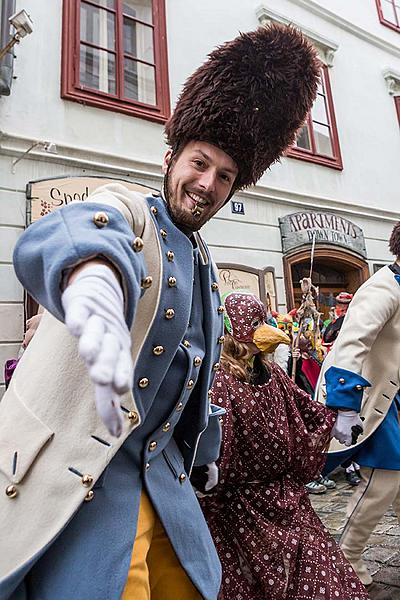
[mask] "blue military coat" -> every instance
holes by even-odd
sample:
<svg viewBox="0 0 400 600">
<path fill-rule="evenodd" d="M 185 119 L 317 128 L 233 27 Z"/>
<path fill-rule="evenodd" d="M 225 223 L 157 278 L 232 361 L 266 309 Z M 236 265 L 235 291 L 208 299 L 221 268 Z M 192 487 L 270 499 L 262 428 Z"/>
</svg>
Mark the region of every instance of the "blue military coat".
<svg viewBox="0 0 400 600">
<path fill-rule="evenodd" d="M 0 598 L 24 598 L 27 591 L 30 599 L 53 600 L 57 598 L 74 599 L 118 600 L 123 590 L 131 558 L 141 491 L 144 487 L 160 518 L 182 565 L 205 600 L 215 600 L 220 586 L 220 564 L 206 524 L 188 478 L 196 453 L 198 465 L 217 459 L 219 448 L 218 410 L 210 409 L 208 393 L 219 356 L 222 340 L 222 314 L 215 272 L 206 246 L 198 234 L 193 242 L 172 223 L 162 198 L 157 194 L 141 200 L 144 216 L 143 221 L 129 223 L 124 212 L 127 205 L 130 211 L 137 195 L 126 193 L 121 186 L 106 186 L 89 202 L 69 205 L 28 228 L 18 243 L 15 252 L 15 266 L 18 277 L 32 296 L 60 321 L 64 319 L 60 290 L 65 271 L 92 256 L 104 256 L 114 264 L 121 274 L 126 302 L 126 319 L 137 350 L 133 394 L 136 413 L 126 410 L 140 422 L 115 453 L 100 477 L 94 476 L 94 500 L 71 507 L 70 520 L 62 523 L 56 532 L 43 537 L 45 505 L 37 511 L 37 525 L 42 541 L 27 557 L 23 551 L 24 541 L 16 554 L 15 569 L 8 563 L 0 573 Z M 140 326 L 137 315 L 146 299 L 141 284 L 143 277 L 149 275 L 157 282 L 156 307 L 144 339 L 135 340 L 135 325 Z M 19 515 L 26 514 L 20 507 L 40 485 L 40 461 L 51 449 L 61 428 L 27 470 L 29 477 L 19 479 Z M 65 456 L 60 462 L 60 479 L 68 470 L 68 477 L 81 486 L 79 460 L 67 462 L 72 456 L 79 457 L 79 442 L 76 447 L 65 448 Z M 118 442 L 105 435 L 90 435 L 98 444 L 98 453 L 109 452 Z M 142 253 L 138 239 L 138 233 L 145 239 L 149 229 L 154 240 L 153 247 Z M 98 228 L 96 219 L 99 212 L 107 215 L 107 226 Z M 62 427 L 82 427 L 72 414 L 71 420 Z M 207 428 L 207 441 L 201 453 L 201 433 Z M 63 387 L 60 378 L 60 398 L 50 398 L 51 403 L 61 402 Z M 40 343 L 42 324 L 32 345 Z M 25 543 L 32 542 L 36 530 L 32 529 Z M 13 515 L 11 508 L 7 518 L 11 528 Z M 55 510 L 50 499 L 46 510 Z M 34 363 L 33 350 L 28 357 Z M 46 409 L 40 419 L 46 421 Z M 18 371 L 14 386 L 18 388 Z M 56 502 L 69 502 L 67 497 Z"/>
</svg>

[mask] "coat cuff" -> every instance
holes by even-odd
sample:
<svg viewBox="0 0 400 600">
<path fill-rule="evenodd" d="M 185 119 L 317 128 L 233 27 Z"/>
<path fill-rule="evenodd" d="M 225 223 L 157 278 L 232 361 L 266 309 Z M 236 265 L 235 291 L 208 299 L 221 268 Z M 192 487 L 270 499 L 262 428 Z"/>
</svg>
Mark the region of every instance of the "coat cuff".
<svg viewBox="0 0 400 600">
<path fill-rule="evenodd" d="M 194 466 L 202 466 L 216 461 L 219 457 L 222 438 L 222 431 L 220 419 L 225 413 L 225 409 L 215 405 L 210 404 L 211 411 L 209 415 L 208 424 L 205 430 L 201 435 L 198 446 L 194 463 Z"/>
<path fill-rule="evenodd" d="M 326 406 L 335 409 L 346 409 L 353 410 L 360 412 L 364 387 L 371 387 L 370 382 L 357 373 L 344 369 L 333 366 L 327 370 L 325 376 L 327 396 Z"/>
</svg>

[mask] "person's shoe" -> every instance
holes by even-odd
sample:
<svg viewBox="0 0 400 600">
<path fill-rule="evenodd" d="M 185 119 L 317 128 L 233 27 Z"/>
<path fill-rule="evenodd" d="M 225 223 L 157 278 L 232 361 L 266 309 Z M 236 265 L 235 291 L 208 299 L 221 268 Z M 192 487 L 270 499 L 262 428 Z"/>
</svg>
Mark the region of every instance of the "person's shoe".
<svg viewBox="0 0 400 600">
<path fill-rule="evenodd" d="M 330 479 L 326 476 L 322 476 L 322 474 L 317 480 L 317 482 L 323 485 L 328 489 L 335 489 L 336 487 L 336 483 L 335 481 Z"/>
<path fill-rule="evenodd" d="M 306 488 L 309 494 L 322 494 L 326 492 L 327 490 L 326 486 L 322 484 L 315 480 L 314 480 L 305 485 Z"/>
<path fill-rule="evenodd" d="M 358 486 L 361 480 L 358 476 L 355 471 L 350 471 L 352 472 L 346 472 L 345 475 L 346 481 L 352 486 Z"/>
<path fill-rule="evenodd" d="M 370 600 L 394 600 L 390 590 L 385 589 L 385 587 L 379 584 L 373 582 L 370 584 L 365 586 L 366 591 Z"/>
</svg>

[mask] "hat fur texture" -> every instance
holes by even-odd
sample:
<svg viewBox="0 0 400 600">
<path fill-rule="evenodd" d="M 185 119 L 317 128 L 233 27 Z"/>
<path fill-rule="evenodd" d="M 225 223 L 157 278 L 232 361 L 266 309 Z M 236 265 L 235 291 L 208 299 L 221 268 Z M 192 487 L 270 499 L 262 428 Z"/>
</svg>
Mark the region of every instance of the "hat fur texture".
<svg viewBox="0 0 400 600">
<path fill-rule="evenodd" d="M 389 248 L 392 254 L 396 256 L 398 259 L 400 256 L 400 220 L 393 228 L 389 242 Z"/>
<path fill-rule="evenodd" d="M 178 100 L 175 110 L 166 125 L 165 130 L 168 143 L 175 153 L 188 142 L 194 140 L 204 141 L 213 144 L 228 154 L 238 166 L 239 172 L 234 188 L 240 189 L 256 183 L 268 167 L 279 159 L 286 148 L 294 142 L 296 133 L 303 123 L 316 97 L 321 65 L 314 48 L 300 31 L 290 26 L 273 24 L 249 33 L 245 33 L 215 49 L 209 56 L 208 60 L 189 77 Z"/>
</svg>

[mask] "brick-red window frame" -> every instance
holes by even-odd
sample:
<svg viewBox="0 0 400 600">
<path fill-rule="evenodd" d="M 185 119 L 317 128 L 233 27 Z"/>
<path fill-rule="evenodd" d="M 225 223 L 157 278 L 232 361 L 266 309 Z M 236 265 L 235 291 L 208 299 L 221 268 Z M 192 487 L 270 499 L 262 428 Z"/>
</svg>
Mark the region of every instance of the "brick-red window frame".
<svg viewBox="0 0 400 600">
<path fill-rule="evenodd" d="M 165 123 L 170 114 L 170 105 L 167 50 L 165 0 L 152 0 L 153 22 L 153 38 L 155 73 L 156 105 L 152 105 L 120 97 L 81 85 L 79 68 L 80 54 L 80 12 L 81 0 L 63 0 L 62 51 L 61 97 L 87 105 L 122 113 L 161 123 Z M 116 0 L 116 17 L 117 21 L 116 44 L 116 76 L 120 78 L 124 54 L 122 47 L 122 0 Z M 95 0 L 85 0 L 88 5 L 99 6 Z"/>
<path fill-rule="evenodd" d="M 308 127 L 309 135 L 311 143 L 311 149 L 302 148 L 294 145 L 287 151 L 286 155 L 290 157 L 318 164 L 340 170 L 342 170 L 343 166 L 340 149 L 338 132 L 337 127 L 333 99 L 327 66 L 322 65 L 322 75 L 325 93 L 326 107 L 329 128 L 331 147 L 332 145 L 333 156 L 326 155 L 319 153 L 316 149 L 316 145 L 315 141 L 312 114 L 312 109 L 307 116 L 306 122 Z"/>
<path fill-rule="evenodd" d="M 384 16 L 382 8 L 381 0 L 376 0 L 376 4 L 378 12 L 380 23 L 400 33 L 400 7 L 397 6 L 395 0 L 389 0 L 388 3 L 392 4 L 393 12 L 396 22 L 387 20 Z"/>
<path fill-rule="evenodd" d="M 394 98 L 397 114 L 399 122 L 399 126 L 400 124 L 400 96 L 397 96 Z"/>
</svg>

